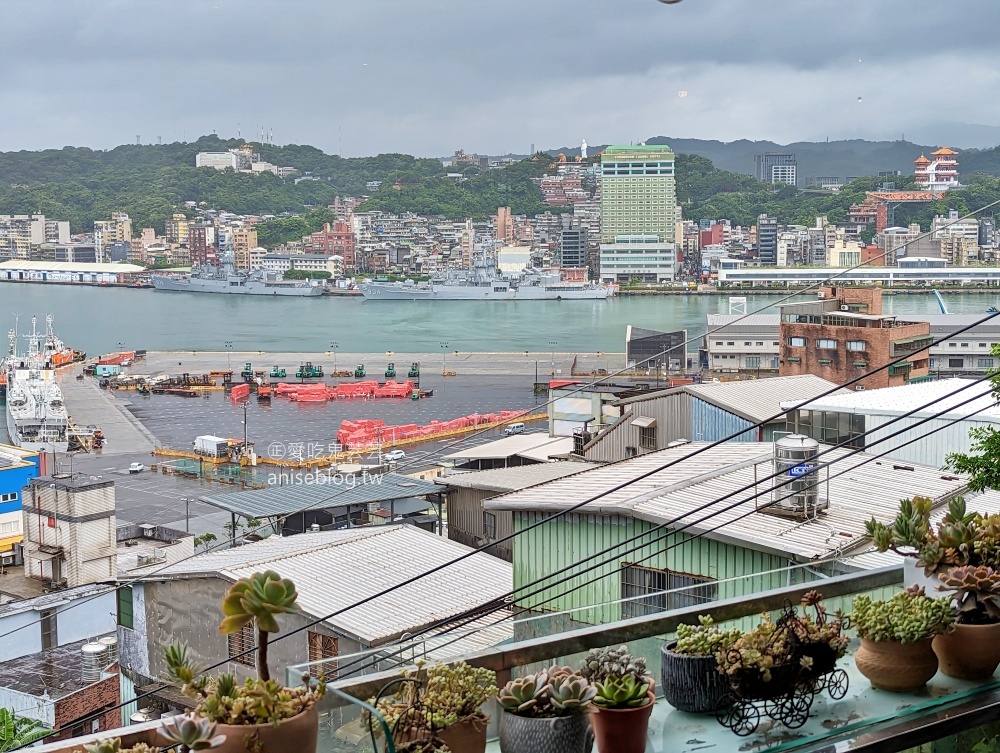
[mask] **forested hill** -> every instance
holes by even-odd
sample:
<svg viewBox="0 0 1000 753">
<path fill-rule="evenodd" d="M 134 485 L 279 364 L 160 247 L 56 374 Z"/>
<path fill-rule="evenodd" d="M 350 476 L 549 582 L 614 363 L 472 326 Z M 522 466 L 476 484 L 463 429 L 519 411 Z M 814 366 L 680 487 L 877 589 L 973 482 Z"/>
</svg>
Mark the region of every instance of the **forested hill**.
<svg viewBox="0 0 1000 753">
<path fill-rule="evenodd" d="M 128 211 L 136 228 L 153 227 L 162 233 L 165 220 L 178 211 L 190 212 L 183 202 L 190 201 L 241 214 L 305 213 L 302 218 L 277 220 L 261 230 L 261 243 L 272 245 L 316 229 L 332 216 L 323 209 L 336 197 L 367 194 L 366 183 L 381 180 L 381 185 L 361 208 L 444 216 L 452 219 L 485 218 L 504 205 L 521 214 L 568 210 L 546 206 L 534 179 L 555 169 L 548 156 L 526 159 L 500 170 L 482 170 L 466 165 L 462 181 L 449 176 L 439 160 L 394 154 L 345 159 L 306 145 L 253 145 L 267 162 L 295 168 L 318 179 L 295 182 L 269 174 L 253 175 L 193 167 L 198 151 L 220 151 L 239 146 L 241 142 L 206 135 L 195 142 L 158 145 L 125 145 L 106 151 L 69 147 L 59 150 L 0 153 L 0 214 L 42 213 L 49 217 L 70 221 L 73 232 L 90 232 L 96 219 L 109 218 L 112 211 Z M 832 222 L 844 218 L 851 204 L 859 201 L 882 181 L 875 178 L 860 178 L 837 194 L 799 191 L 794 188 L 763 185 L 741 172 L 718 169 L 708 157 L 685 153 L 677 142 L 677 194 L 686 220 L 727 218 L 742 225 L 752 225 L 763 211 L 785 223 L 812 224 L 816 215 L 827 214 Z M 983 165 L 984 172 L 1000 173 L 1000 149 L 962 153 L 962 178 L 969 188 L 948 193 L 946 200 L 924 205 L 902 205 L 896 209 L 896 223 L 920 222 L 925 228 L 931 217 L 951 209 L 965 210 L 981 207 L 1000 196 L 1000 180 L 968 170 L 969 163 Z M 896 180 L 900 188 L 912 185 L 912 177 L 904 175 Z"/>
</svg>

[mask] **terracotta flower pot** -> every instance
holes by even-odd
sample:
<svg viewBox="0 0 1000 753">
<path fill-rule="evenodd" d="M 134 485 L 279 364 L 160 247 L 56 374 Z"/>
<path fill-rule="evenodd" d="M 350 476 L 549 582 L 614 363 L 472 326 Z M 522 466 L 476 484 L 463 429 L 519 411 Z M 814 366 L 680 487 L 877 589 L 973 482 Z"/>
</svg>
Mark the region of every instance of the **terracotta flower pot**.
<svg viewBox="0 0 1000 753">
<path fill-rule="evenodd" d="M 668 703 L 679 710 L 691 713 L 715 713 L 720 706 L 724 696 L 730 692 L 730 684 L 728 678 L 718 671 L 717 663 L 714 656 L 694 656 L 674 653 L 673 649 L 677 645 L 675 641 L 663 646 L 661 650 L 661 682 L 664 698 Z"/>
<path fill-rule="evenodd" d="M 655 701 L 655 697 L 652 691 L 648 693 L 649 702 L 645 706 L 629 709 L 614 709 L 598 707 L 597 711 L 590 716 L 599 753 L 644 753 L 646 749 L 646 740 L 649 721 Z"/>
<path fill-rule="evenodd" d="M 455 753 L 485 753 L 487 741 L 487 723 L 485 719 L 471 719 L 446 727 L 438 731 L 438 737 L 448 745 L 449 749 Z"/>
<path fill-rule="evenodd" d="M 940 663 L 941 672 L 951 677 L 967 680 L 982 680 L 992 677 L 1000 663 L 1000 623 L 983 625 L 957 624 L 953 632 L 936 636 L 933 642 L 933 649 Z"/>
<path fill-rule="evenodd" d="M 587 715 L 578 715 L 550 718 L 535 718 L 519 716 L 505 711 L 500 718 L 499 740 L 501 753 L 591 753 L 593 745 L 593 733 Z"/>
<path fill-rule="evenodd" d="M 876 642 L 866 638 L 861 638 L 861 645 L 855 654 L 855 662 L 858 669 L 870 682 L 873 688 L 894 692 L 917 692 L 936 674 L 938 667 L 938 660 L 931 646 L 931 639 L 913 643 L 901 643 L 894 641 Z"/>
<path fill-rule="evenodd" d="M 217 724 L 215 735 L 226 735 L 226 741 L 220 746 L 212 749 L 214 753 L 283 753 L 287 752 L 302 753 L 316 753 L 318 732 L 318 711 L 315 705 L 309 709 L 282 722 L 277 727 L 271 724 L 257 725 L 233 725 Z M 170 745 L 165 740 L 157 744 L 163 746 Z M 259 740 L 260 744 L 259 748 L 254 745 Z"/>
</svg>

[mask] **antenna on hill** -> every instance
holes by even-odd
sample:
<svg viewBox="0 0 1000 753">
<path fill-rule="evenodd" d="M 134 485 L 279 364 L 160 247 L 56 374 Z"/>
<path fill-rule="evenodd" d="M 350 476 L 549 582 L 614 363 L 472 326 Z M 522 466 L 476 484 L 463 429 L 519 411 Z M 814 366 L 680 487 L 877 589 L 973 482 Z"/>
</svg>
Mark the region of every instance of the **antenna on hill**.
<svg viewBox="0 0 1000 753">
<path fill-rule="evenodd" d="M 136 144 L 139 145 L 140 145 L 141 134 L 137 134 L 136 137 Z"/>
<path fill-rule="evenodd" d="M 237 136 L 239 140 L 241 137 L 241 132 L 240 125 L 238 122 L 237 127 Z"/>
</svg>

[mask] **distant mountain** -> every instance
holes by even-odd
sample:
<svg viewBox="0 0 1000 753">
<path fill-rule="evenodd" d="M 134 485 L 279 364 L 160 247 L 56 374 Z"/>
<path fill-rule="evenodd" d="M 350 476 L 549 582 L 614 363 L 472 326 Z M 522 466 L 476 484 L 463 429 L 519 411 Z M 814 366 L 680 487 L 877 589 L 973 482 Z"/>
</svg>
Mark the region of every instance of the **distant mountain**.
<svg viewBox="0 0 1000 753">
<path fill-rule="evenodd" d="M 799 184 L 804 185 L 810 177 L 833 176 L 843 178 L 873 175 L 881 171 L 898 170 L 905 174 L 912 174 L 914 160 L 921 154 L 929 154 L 942 144 L 923 144 L 906 141 L 868 141 L 859 139 L 824 142 L 796 142 L 784 145 L 769 141 L 740 140 L 732 142 L 655 136 L 646 140 L 647 144 L 668 144 L 676 153 L 697 155 L 709 158 L 717 169 L 753 175 L 754 155 L 766 152 L 784 152 L 796 154 L 797 159 Z M 960 149 L 959 164 L 960 175 L 982 172 L 1000 176 L 1000 146 L 987 149 Z M 555 155 L 561 152 L 570 157 L 579 155 L 579 146 L 545 150 L 548 154 Z M 978 129 L 980 143 L 992 126 L 969 126 L 970 140 L 974 129 Z M 606 147 L 596 145 L 588 148 L 589 154 L 594 155 Z M 996 128 L 997 140 L 1000 143 L 1000 128 Z"/>
</svg>

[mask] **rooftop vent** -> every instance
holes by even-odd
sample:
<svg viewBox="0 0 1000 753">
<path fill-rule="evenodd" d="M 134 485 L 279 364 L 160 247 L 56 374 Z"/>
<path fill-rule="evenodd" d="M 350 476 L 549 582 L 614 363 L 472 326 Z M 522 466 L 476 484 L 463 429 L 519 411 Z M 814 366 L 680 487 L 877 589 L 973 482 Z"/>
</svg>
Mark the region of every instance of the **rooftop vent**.
<svg viewBox="0 0 1000 753">
<path fill-rule="evenodd" d="M 829 506 L 828 500 L 820 500 L 818 493 L 819 479 L 815 460 L 818 454 L 819 442 L 804 435 L 792 434 L 775 441 L 772 461 L 774 474 L 771 503 L 758 509 L 764 513 L 801 520 L 812 518 Z"/>
</svg>

